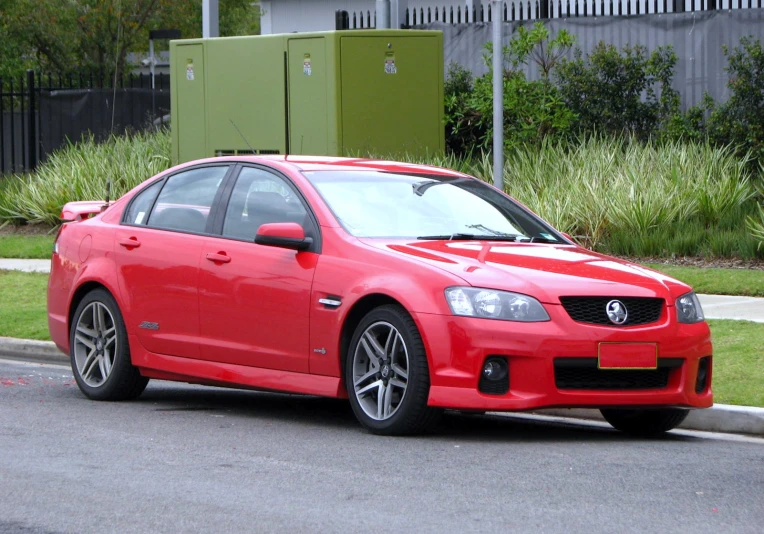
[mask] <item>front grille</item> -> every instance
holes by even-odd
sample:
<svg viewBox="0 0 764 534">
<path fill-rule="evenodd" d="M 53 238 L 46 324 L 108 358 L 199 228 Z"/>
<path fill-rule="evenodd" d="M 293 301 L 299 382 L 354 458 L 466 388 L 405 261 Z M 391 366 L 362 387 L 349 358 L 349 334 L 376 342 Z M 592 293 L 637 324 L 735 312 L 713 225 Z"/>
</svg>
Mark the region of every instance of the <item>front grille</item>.
<svg viewBox="0 0 764 534">
<path fill-rule="evenodd" d="M 637 390 L 660 389 L 667 387 L 671 370 L 682 366 L 683 360 L 671 358 L 660 359 L 656 370 L 621 370 L 599 369 L 597 365 L 597 358 L 556 358 L 554 362 L 554 366 L 556 387 L 561 390 Z"/>
<path fill-rule="evenodd" d="M 574 321 L 591 324 L 614 326 L 633 326 L 647 324 L 655 322 L 660 318 L 663 307 L 664 300 L 659 298 L 619 297 L 560 297 L 560 301 L 566 311 Z M 627 310 L 627 320 L 622 324 L 618 325 L 611 322 L 607 315 L 606 306 L 611 300 L 619 300 Z"/>
</svg>

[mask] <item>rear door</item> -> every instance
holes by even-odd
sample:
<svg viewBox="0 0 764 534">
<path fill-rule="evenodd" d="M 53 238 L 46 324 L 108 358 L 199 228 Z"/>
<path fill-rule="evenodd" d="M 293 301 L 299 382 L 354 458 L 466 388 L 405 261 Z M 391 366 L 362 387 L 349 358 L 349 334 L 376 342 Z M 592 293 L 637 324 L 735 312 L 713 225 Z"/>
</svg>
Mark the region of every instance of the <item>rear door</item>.
<svg viewBox="0 0 764 534">
<path fill-rule="evenodd" d="M 117 229 L 115 250 L 120 288 L 126 303 L 125 315 L 128 331 L 136 335 L 146 349 L 155 353 L 194 358 L 199 358 L 199 303 L 198 299 L 199 265 L 203 245 L 212 223 L 212 207 L 222 190 L 229 165 L 208 165 L 185 170 L 150 185 L 134 197 L 124 215 L 122 225 Z"/>
<path fill-rule="evenodd" d="M 294 186 L 282 176 L 261 168 L 243 167 L 233 187 L 222 227 L 222 237 L 211 237 L 205 240 L 202 252 L 200 275 L 201 358 L 226 363 L 307 373 L 309 369 L 309 313 L 311 288 L 320 246 L 317 223 Z M 255 244 L 254 239 L 259 225 L 274 222 L 294 222 L 302 225 L 306 234 L 314 238 L 314 248 L 302 251 Z"/>
</svg>

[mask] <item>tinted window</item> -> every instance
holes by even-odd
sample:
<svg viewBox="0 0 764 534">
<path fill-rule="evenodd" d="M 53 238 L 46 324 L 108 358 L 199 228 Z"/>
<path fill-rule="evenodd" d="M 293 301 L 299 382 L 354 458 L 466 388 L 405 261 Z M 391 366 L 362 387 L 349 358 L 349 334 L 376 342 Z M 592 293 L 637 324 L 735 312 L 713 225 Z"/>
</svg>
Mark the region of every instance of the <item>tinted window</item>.
<svg viewBox="0 0 764 534">
<path fill-rule="evenodd" d="M 223 231 L 223 236 L 253 241 L 258 229 L 261 224 L 281 222 L 296 222 L 305 228 L 306 216 L 306 210 L 300 200 L 291 188 L 282 178 L 263 170 L 245 167 L 241 171 L 233 190 L 226 213 Z"/>
<path fill-rule="evenodd" d="M 158 197 L 147 223 L 151 227 L 165 228 L 203 234 L 212 205 L 218 190 L 228 169 L 227 167 L 207 167 L 190 170 L 172 176 L 167 180 Z"/>
<path fill-rule="evenodd" d="M 160 180 L 145 188 L 135 196 L 125 216 L 124 221 L 129 224 L 145 224 L 147 220 L 146 216 L 163 182 Z"/>
</svg>

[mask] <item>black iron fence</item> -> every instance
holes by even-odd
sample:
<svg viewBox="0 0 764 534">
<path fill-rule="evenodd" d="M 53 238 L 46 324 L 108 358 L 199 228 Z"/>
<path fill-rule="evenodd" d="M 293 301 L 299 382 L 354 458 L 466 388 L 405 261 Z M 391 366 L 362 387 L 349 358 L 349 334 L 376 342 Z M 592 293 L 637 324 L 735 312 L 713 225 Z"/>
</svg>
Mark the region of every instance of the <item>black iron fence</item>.
<svg viewBox="0 0 764 534">
<path fill-rule="evenodd" d="M 501 3 L 499 14 L 502 20 L 508 22 L 541 19 L 599 16 L 624 16 L 650 14 L 683 13 L 693 11 L 714 11 L 718 9 L 754 9 L 763 7 L 764 0 L 531 0 L 509 0 Z M 492 22 L 494 16 L 492 4 L 484 0 L 479 7 L 459 6 L 423 7 L 413 7 L 406 9 L 404 28 L 439 22 L 449 24 L 462 24 Z M 336 11 L 336 29 L 363 29 L 376 27 L 376 12 L 372 9 L 356 11 Z"/>
<path fill-rule="evenodd" d="M 0 174 L 30 171 L 51 152 L 69 142 L 77 142 L 84 135 L 92 135 L 98 140 L 112 135 L 163 124 L 169 115 L 170 104 L 169 75 L 157 74 L 152 81 L 151 75 L 130 75 L 118 80 L 94 73 L 82 73 L 63 76 L 42 75 L 29 70 L 21 79 L 0 80 Z"/>
</svg>

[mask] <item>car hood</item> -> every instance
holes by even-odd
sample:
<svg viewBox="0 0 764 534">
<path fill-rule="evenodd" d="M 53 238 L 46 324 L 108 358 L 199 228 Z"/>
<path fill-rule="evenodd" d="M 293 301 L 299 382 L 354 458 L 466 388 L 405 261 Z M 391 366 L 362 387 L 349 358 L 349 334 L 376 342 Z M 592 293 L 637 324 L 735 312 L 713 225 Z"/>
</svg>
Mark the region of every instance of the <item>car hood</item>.
<svg viewBox="0 0 764 534">
<path fill-rule="evenodd" d="M 426 241 L 363 239 L 365 243 L 386 252 L 435 266 L 461 278 L 472 286 L 498 289 L 528 294 L 546 303 L 559 303 L 559 296 L 657 297 L 665 299 L 668 305 L 673 305 L 675 299 L 690 290 L 689 286 L 655 271 L 619 259 L 596 253 L 575 245 L 560 245 L 474 241 Z"/>
</svg>

